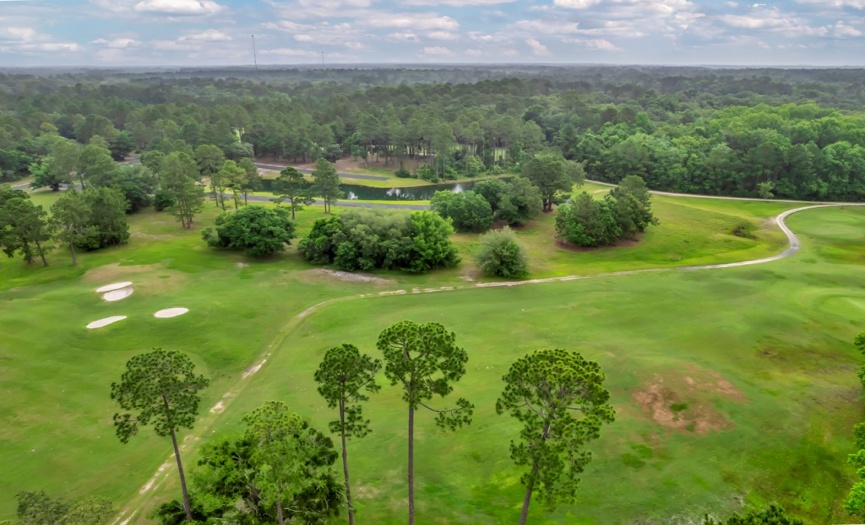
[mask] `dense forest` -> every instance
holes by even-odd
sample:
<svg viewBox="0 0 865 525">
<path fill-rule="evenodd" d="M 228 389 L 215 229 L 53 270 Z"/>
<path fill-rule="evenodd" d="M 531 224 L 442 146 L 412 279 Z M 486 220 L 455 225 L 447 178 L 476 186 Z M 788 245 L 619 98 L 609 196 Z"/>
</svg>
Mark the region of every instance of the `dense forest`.
<svg viewBox="0 0 865 525">
<path fill-rule="evenodd" d="M 865 72 L 857 69 L 788 70 L 634 67 L 432 66 L 424 68 L 329 68 L 124 71 L 10 71 L 0 74 L 0 166 L 3 181 L 13 181 L 47 168 L 45 158 L 62 159 L 70 144 L 59 137 L 85 145 L 97 140 L 118 161 L 132 152 L 193 153 L 200 145 L 216 145 L 233 161 L 251 157 L 304 162 L 350 156 L 382 162 L 401 174 L 435 180 L 517 171 L 533 154 L 552 149 L 583 165 L 588 178 L 616 183 L 629 175 L 640 175 L 651 189 L 693 193 L 817 200 L 864 200 L 865 188 Z M 72 178 L 74 162 L 64 172 Z"/>
</svg>

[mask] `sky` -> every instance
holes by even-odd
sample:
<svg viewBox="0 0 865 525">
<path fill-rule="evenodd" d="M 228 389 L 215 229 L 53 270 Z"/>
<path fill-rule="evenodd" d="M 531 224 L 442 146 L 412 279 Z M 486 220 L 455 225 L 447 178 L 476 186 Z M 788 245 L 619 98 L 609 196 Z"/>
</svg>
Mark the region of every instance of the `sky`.
<svg viewBox="0 0 865 525">
<path fill-rule="evenodd" d="M 833 66 L 865 66 L 865 0 L 790 0 L 760 3 L 717 0 L 0 0 L 0 66 L 201 66 L 253 64 L 253 36 L 258 65 L 284 64 L 467 63 L 609 64 Z"/>
</svg>

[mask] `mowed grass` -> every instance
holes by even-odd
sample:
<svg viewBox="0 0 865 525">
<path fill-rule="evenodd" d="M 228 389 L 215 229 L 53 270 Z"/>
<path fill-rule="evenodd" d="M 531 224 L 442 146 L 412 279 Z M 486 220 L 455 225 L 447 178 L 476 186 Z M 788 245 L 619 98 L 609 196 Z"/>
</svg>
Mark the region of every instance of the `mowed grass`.
<svg viewBox="0 0 865 525">
<path fill-rule="evenodd" d="M 333 415 L 318 398 L 312 376 L 327 347 L 350 342 L 374 355 L 377 333 L 401 319 L 441 322 L 455 332 L 470 356 L 468 372 L 453 394 L 468 397 L 478 406 L 473 426 L 450 434 L 434 429 L 431 413 L 419 417 L 417 449 L 418 513 L 424 523 L 499 523 L 517 520 L 521 500 L 520 473 L 508 460 L 508 443 L 518 430 L 513 421 L 495 414 L 494 403 L 502 388 L 501 377 L 514 359 L 537 348 L 570 348 L 598 361 L 606 372 L 618 418 L 591 447 L 596 458 L 584 475 L 577 503 L 548 513 L 538 504 L 531 511 L 537 523 L 633 523 L 644 519 L 697 518 L 706 512 L 724 515 L 741 507 L 739 501 L 757 504 L 780 500 L 790 511 L 819 523 L 844 521 L 840 501 L 852 478 L 844 459 L 852 447 L 851 427 L 861 419 L 861 388 L 855 375 L 861 359 L 850 345 L 865 313 L 865 291 L 860 278 L 862 266 L 847 259 L 860 257 L 865 216 L 861 210 L 814 210 L 790 221 L 803 236 L 805 251 L 794 258 L 764 266 L 711 271 L 674 271 L 643 275 L 605 277 L 565 283 L 357 299 L 326 306 L 304 319 L 219 424 L 225 433 L 238 428 L 240 416 L 267 400 L 281 399 L 323 428 Z M 405 520 L 405 411 L 398 388 L 388 386 L 367 405 L 375 434 L 351 444 L 351 458 L 358 495 L 359 519 L 367 523 L 398 523 Z M 820 256 L 827 244 L 838 250 L 833 261 Z"/>
<path fill-rule="evenodd" d="M 819 210 L 792 218 L 814 231 L 805 252 L 792 261 L 740 272 L 750 277 L 724 277 L 737 273 L 668 273 L 526 287 L 359 299 L 386 290 L 461 283 L 473 270 L 467 259 L 477 238 L 459 237 L 464 263 L 456 269 L 416 277 L 380 271 L 390 284 L 344 282 L 310 269 L 295 252 L 262 262 L 208 249 L 200 239 L 200 228 L 212 222 L 218 212 L 209 202 L 194 231 L 183 232 L 170 216 L 149 211 L 133 217 L 130 246 L 83 255 L 79 268 L 72 268 L 63 248 L 52 253 L 49 269 L 4 259 L 0 268 L 0 314 L 5 332 L 0 342 L 0 443 L 0 457 L 9 468 L 0 471 L 0 519 L 13 517 L 15 492 L 41 489 L 66 498 L 100 493 L 122 503 L 148 504 L 172 496 L 173 466 L 167 484 L 131 500 L 169 454 L 170 444 L 147 429 L 125 446 L 113 436 L 109 388 L 130 356 L 158 346 L 187 352 L 213 381 L 202 402 L 202 420 L 193 433 L 197 438 L 236 428 L 242 414 L 267 399 L 283 399 L 321 425 L 329 418 L 311 383 L 311 375 L 326 347 L 350 341 L 371 352 L 378 331 L 402 318 L 440 321 L 453 330 L 472 355 L 469 373 L 458 390 L 479 405 L 474 427 L 448 436 L 421 425 L 418 457 L 419 507 L 444 522 L 496 522 L 514 519 L 519 496 L 518 475 L 506 461 L 507 437 L 514 425 L 489 413 L 508 363 L 526 351 L 553 344 L 584 350 L 607 369 L 617 402 L 625 414 L 600 444 L 579 505 L 546 517 L 556 522 L 570 515 L 603 523 L 610 504 L 591 499 L 592 487 L 603 478 L 611 482 L 603 494 L 639 492 L 619 498 L 613 521 L 647 510 L 660 517 L 674 510 L 726 506 L 738 487 L 752 498 L 770 497 L 760 487 L 784 486 L 803 494 L 784 461 L 753 455 L 729 466 L 730 474 L 708 476 L 711 464 L 692 467 L 705 474 L 717 500 L 680 491 L 693 488 L 688 477 L 662 491 L 651 483 L 662 478 L 637 476 L 625 484 L 615 478 L 632 469 L 662 471 L 673 477 L 692 453 L 704 459 L 710 450 L 727 464 L 727 432 L 747 432 L 735 439 L 759 441 L 764 421 L 777 410 L 790 429 L 786 439 L 805 428 L 816 429 L 819 447 L 799 434 L 803 464 L 825 474 L 810 497 L 827 513 L 848 473 L 842 470 L 856 404 L 855 359 L 848 345 L 862 312 L 852 317 L 849 305 L 865 304 L 859 294 L 834 294 L 854 282 L 861 228 L 865 219 L 859 210 Z M 560 249 L 547 270 L 532 262 L 536 275 L 593 273 L 650 266 L 639 254 L 664 253 L 681 238 L 699 239 L 707 233 L 725 236 L 727 225 L 743 219 L 757 225 L 788 205 L 669 199 L 687 212 L 672 213 L 637 245 L 583 253 Z M 403 521 L 403 490 L 405 437 L 402 407 L 394 390 L 387 389 L 370 408 L 377 434 L 353 446 L 364 523 Z M 717 403 L 734 427 L 704 434 L 660 426 L 636 409 L 627 394 L 658 374 L 671 374 L 692 357 L 703 372 L 667 378 L 673 384 L 718 372 L 748 396 L 747 404 L 708 390 L 683 391 L 672 403 Z M 777 358 L 784 373 L 771 374 L 772 403 L 754 402 L 761 387 L 739 364 L 744 347 L 720 350 L 722 341 L 747 342 L 771 328 L 769 356 L 795 343 L 794 357 Z M 725 252 L 723 242 L 705 244 L 691 258 L 741 260 L 756 252 L 777 253 L 782 248 L 768 229 L 747 247 Z M 136 294 L 120 303 L 104 304 L 93 288 L 126 279 L 136 282 Z M 129 319 L 92 333 L 83 328 L 87 322 L 112 315 L 129 315 Z M 155 320 L 152 312 L 172 306 L 187 306 L 192 312 L 177 319 Z M 298 232 L 303 236 L 322 212 L 314 207 L 298 215 Z M 812 367 L 829 355 L 834 370 L 815 384 Z M 242 382 L 242 371 L 265 358 L 269 360 L 259 373 Z M 536 225 L 537 235 L 519 232 L 525 242 L 542 244 L 547 231 Z M 226 391 L 232 393 L 222 414 L 207 413 Z M 296 316 L 312 305 L 345 297 L 301 319 Z M 187 465 L 193 466 L 197 440 L 188 441 Z M 784 325 L 768 315 L 773 304 L 783 310 Z M 794 291 L 822 307 L 787 300 Z M 686 264 L 657 256 L 655 266 Z M 801 279 L 790 279 L 785 265 L 793 264 Z M 736 440 L 731 450 L 749 450 Z M 826 405 L 837 392 L 846 397 Z"/>
</svg>

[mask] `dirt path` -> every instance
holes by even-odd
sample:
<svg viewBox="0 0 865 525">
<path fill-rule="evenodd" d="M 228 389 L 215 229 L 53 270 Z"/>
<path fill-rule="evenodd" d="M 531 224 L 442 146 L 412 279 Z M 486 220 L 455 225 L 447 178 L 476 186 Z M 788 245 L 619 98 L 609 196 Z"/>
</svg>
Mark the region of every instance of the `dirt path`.
<svg viewBox="0 0 865 525">
<path fill-rule="evenodd" d="M 473 289 L 508 287 L 630 275 L 662 272 L 710 270 L 745 266 L 768 263 L 792 256 L 800 250 L 801 244 L 799 238 L 785 223 L 786 218 L 793 214 L 808 210 L 819 208 L 853 206 L 865 206 L 865 203 L 833 203 L 800 207 L 782 212 L 774 220 L 787 237 L 788 247 L 782 252 L 774 256 L 751 260 L 731 263 L 672 268 L 656 268 L 620 271 L 586 275 L 577 275 L 516 281 L 479 282 L 458 286 L 448 286 L 437 288 L 420 288 L 391 290 L 330 299 L 311 305 L 290 319 L 256 360 L 255 364 L 246 369 L 234 386 L 222 396 L 215 406 L 211 408 L 196 426 L 196 433 L 185 436 L 181 450 L 188 450 L 187 441 L 197 441 L 200 435 L 206 435 L 216 422 L 216 419 L 245 388 L 249 383 L 249 378 L 259 372 L 292 331 L 308 316 L 334 303 L 352 300 L 408 294 L 421 294 Z M 148 499 L 148 495 L 170 475 L 175 475 L 174 469 L 166 468 L 173 460 L 173 454 L 141 488 L 135 498 L 127 504 L 115 520 L 114 524 L 127 525 L 138 513 Z M 734 200 L 755 200 L 718 197 L 713 197 Z M 702 197 L 691 195 L 681 195 L 685 197 Z"/>
</svg>

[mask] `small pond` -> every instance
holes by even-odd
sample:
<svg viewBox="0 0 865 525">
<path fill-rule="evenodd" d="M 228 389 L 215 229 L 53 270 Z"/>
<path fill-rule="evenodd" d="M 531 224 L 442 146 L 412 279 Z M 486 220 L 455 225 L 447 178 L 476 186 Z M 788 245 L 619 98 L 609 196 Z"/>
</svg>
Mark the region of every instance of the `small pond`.
<svg viewBox="0 0 865 525">
<path fill-rule="evenodd" d="M 352 200 L 404 201 L 430 200 L 436 191 L 449 190 L 458 193 L 472 189 L 477 182 L 471 181 L 467 182 L 437 184 L 428 186 L 410 187 L 379 188 L 353 184 L 342 183 L 341 188 L 344 193 L 345 199 Z M 264 188 L 267 192 L 271 190 L 271 181 L 264 180 Z"/>
</svg>

